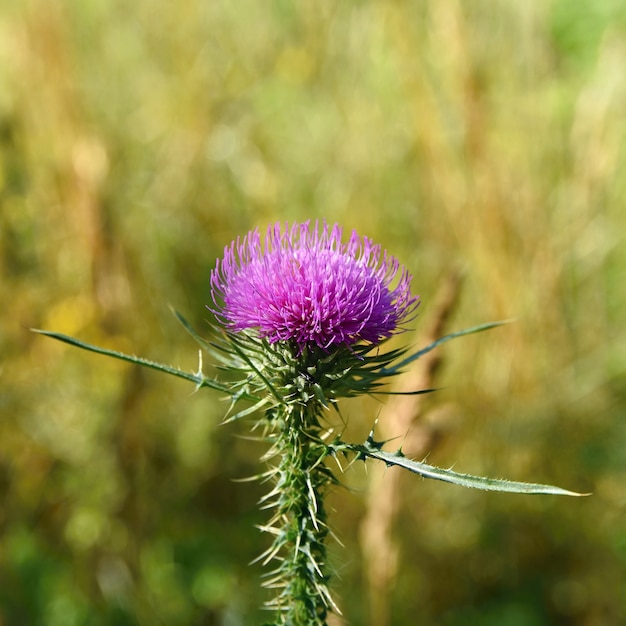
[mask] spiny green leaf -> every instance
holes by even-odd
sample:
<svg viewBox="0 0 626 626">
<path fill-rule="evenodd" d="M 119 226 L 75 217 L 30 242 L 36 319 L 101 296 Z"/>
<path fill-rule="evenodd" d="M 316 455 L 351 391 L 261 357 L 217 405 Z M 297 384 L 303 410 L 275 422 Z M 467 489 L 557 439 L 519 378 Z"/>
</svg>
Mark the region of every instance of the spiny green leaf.
<svg viewBox="0 0 626 626">
<path fill-rule="evenodd" d="M 183 315 L 176 310 L 172 307 L 170 307 L 173 314 L 179 322 L 183 327 L 200 346 L 207 351 L 212 352 L 212 345 L 206 340 L 201 337 L 183 316 Z"/>
<path fill-rule="evenodd" d="M 230 423 L 236 421 L 253 413 L 258 411 L 269 403 L 270 399 L 266 397 L 261 399 L 255 404 L 232 415 L 228 414 L 225 417 L 222 422 L 224 424 Z"/>
<path fill-rule="evenodd" d="M 506 492 L 524 494 L 535 494 L 577 496 L 585 496 L 590 494 L 574 492 L 554 486 L 489 478 L 458 473 L 448 469 L 443 469 L 407 458 L 399 450 L 395 452 L 387 452 L 377 447 L 376 442 L 368 441 L 363 445 L 344 444 L 359 456 L 373 458 L 383 461 L 388 466 L 398 466 L 420 475 L 425 478 L 430 478 L 466 487 L 490 491 Z"/>
<path fill-rule="evenodd" d="M 370 394 L 375 395 L 395 395 L 410 396 L 426 394 L 431 393 L 438 391 L 438 388 L 428 388 L 426 389 L 418 390 L 403 392 L 399 391 L 393 392 L 395 391 L 371 391 Z"/>
<path fill-rule="evenodd" d="M 191 373 L 160 363 L 143 358 L 108 349 L 95 346 L 66 335 L 55 332 L 37 329 L 30 329 L 34 332 L 60 341 L 82 349 L 104 355 L 169 374 L 195 383 L 197 388 L 208 387 L 221 391 L 230 395 L 231 391 L 227 386 L 213 379 L 208 378 L 200 373 Z"/>
<path fill-rule="evenodd" d="M 513 322 L 513 320 L 504 320 L 479 325 L 448 334 L 438 339 L 424 348 L 410 355 L 398 363 L 389 368 L 385 368 L 380 372 L 388 375 L 398 373 L 405 367 L 434 349 L 440 345 L 455 338 L 484 331 Z"/>
</svg>

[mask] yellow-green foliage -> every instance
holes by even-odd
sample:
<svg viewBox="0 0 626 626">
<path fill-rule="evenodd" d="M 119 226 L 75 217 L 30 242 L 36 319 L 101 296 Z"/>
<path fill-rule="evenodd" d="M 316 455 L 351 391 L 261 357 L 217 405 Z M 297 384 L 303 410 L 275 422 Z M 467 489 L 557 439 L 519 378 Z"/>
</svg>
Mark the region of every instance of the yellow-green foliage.
<svg viewBox="0 0 626 626">
<path fill-rule="evenodd" d="M 626 378 L 626 243 L 626 8 L 617 0 L 434 1 L 326 0 L 319 2 L 221 0 L 106 2 L 102 0 L 8 0 L 0 10 L 0 620 L 8 626 L 259 624 L 258 568 L 246 564 L 265 548 L 264 538 L 251 527 L 265 519 L 255 506 L 260 487 L 230 481 L 256 472 L 262 446 L 237 438 L 241 425 L 218 426 L 225 405 L 210 390 L 193 396 L 188 385 L 31 335 L 27 327 L 47 328 L 193 370 L 197 367 L 196 348 L 169 313 L 170 302 L 200 329 L 208 318 L 208 276 L 215 259 L 234 237 L 275 220 L 329 219 L 376 239 L 411 269 L 422 304 L 415 335 L 402 338 L 417 342 L 441 280 L 459 268 L 466 278 L 451 330 L 497 319 L 517 317 L 517 323 L 448 345 L 431 407 L 451 404 L 455 418 L 429 460 L 455 469 L 596 492 L 591 500 L 553 500 L 468 492 L 456 487 L 405 479 L 398 521 L 399 575 L 391 595 L 392 624 L 483 625 L 624 624 L 624 497 Z M 335 551 L 337 594 L 350 625 L 370 624 L 356 527 L 364 509 L 360 493 L 338 493 L 331 521 L 347 545 Z M 380 409 L 374 401 L 348 404 L 349 428 L 366 432 Z"/>
</svg>

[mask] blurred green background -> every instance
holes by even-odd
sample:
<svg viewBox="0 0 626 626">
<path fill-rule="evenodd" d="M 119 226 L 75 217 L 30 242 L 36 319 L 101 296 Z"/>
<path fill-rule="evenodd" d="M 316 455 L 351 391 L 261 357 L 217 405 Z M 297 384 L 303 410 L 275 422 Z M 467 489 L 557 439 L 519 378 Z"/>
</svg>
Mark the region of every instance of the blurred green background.
<svg viewBox="0 0 626 626">
<path fill-rule="evenodd" d="M 620 0 L 431 1 L 323 0 L 319 2 L 194 0 L 178 3 L 89 0 L 4 0 L 0 12 L 0 620 L 1 626 L 250 625 L 261 622 L 260 565 L 247 565 L 268 543 L 253 526 L 266 520 L 256 505 L 262 485 L 231 482 L 257 472 L 262 446 L 244 439 L 246 424 L 219 426 L 225 405 L 212 391 L 195 395 L 184 382 L 92 355 L 29 333 L 28 327 L 47 328 L 192 370 L 197 367 L 196 347 L 171 315 L 171 303 L 198 328 L 207 330 L 208 274 L 225 245 L 250 229 L 279 220 L 329 219 L 380 241 L 410 269 L 422 303 L 415 333 L 401 339 L 418 343 L 442 281 L 453 271 L 462 271 L 464 283 L 450 330 L 513 316 L 517 323 L 447 345 L 429 410 L 450 406 L 455 416 L 428 461 L 454 469 L 595 492 L 587 500 L 487 494 L 404 476 L 394 536 L 399 549 L 398 577 L 389 592 L 389 625 L 626 625 L 626 328 L 626 175 L 626 4 Z M 367 474 L 358 466 L 343 478 L 351 489 L 333 494 L 331 523 L 346 547 L 330 544 L 337 596 L 348 625 L 372 626 L 358 529 L 366 508 Z M 362 399 L 344 406 L 350 438 L 366 434 L 381 407 Z"/>
</svg>

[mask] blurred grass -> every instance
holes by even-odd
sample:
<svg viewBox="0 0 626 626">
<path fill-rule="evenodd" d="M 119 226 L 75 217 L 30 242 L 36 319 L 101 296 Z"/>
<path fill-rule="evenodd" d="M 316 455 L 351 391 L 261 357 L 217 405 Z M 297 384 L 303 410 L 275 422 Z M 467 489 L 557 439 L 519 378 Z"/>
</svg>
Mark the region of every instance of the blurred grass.
<svg viewBox="0 0 626 626">
<path fill-rule="evenodd" d="M 438 284 L 450 269 L 462 268 L 467 279 L 454 328 L 515 316 L 517 324 L 447 346 L 442 390 L 432 402 L 455 404 L 459 418 L 431 461 L 458 469 L 595 491 L 592 500 L 570 501 L 486 495 L 409 479 L 397 531 L 402 548 L 400 574 L 393 594 L 394 624 L 626 624 L 624 493 L 626 384 L 625 275 L 626 7 L 617 0 L 498 2 L 251 2 L 123 3 L 26 0 L 5 3 L 0 11 L 0 322 L 0 625 L 249 624 L 257 621 L 259 567 L 246 565 L 265 545 L 253 526 L 264 518 L 254 510 L 260 487 L 230 480 L 256 471 L 257 446 L 234 437 L 242 428 L 217 426 L 224 407 L 216 396 L 193 396 L 181 381 L 171 381 L 31 336 L 27 327 L 47 328 L 191 369 L 196 367 L 195 348 L 168 312 L 170 302 L 200 329 L 205 322 L 209 271 L 224 245 L 251 228 L 277 220 L 330 219 L 378 239 L 411 269 L 425 319 Z M 349 624 L 368 624 L 355 531 L 364 505 L 358 493 L 334 494 L 338 532 L 348 547 L 333 549 L 338 571 L 337 590 Z M 347 406 L 355 436 L 368 430 L 378 407 L 361 400 Z"/>
</svg>

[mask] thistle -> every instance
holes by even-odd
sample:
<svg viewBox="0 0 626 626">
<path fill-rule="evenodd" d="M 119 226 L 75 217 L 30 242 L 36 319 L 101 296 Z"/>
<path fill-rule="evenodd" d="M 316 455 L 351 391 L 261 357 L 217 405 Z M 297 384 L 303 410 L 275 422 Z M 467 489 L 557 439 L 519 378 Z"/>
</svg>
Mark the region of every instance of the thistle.
<svg viewBox="0 0 626 626">
<path fill-rule="evenodd" d="M 262 529 L 272 537 L 267 550 L 258 558 L 269 570 L 263 582 L 273 593 L 266 606 L 274 612 L 273 626 L 324 626 L 329 612 L 339 612 L 330 590 L 325 540 L 330 532 L 324 504 L 326 489 L 337 481 L 331 462 L 377 459 L 389 466 L 399 466 L 425 477 L 485 490 L 563 495 L 582 495 L 556 487 L 483 478 L 437 468 L 405 457 L 401 450 L 387 451 L 372 430 L 365 443 L 344 442 L 334 432 L 329 411 L 337 411 L 340 398 L 381 393 L 386 382 L 421 356 L 449 339 L 495 327 L 501 323 L 486 324 L 447 335 L 425 348 L 411 353 L 405 348 L 385 350 L 388 339 L 404 330 L 416 314 L 420 298 L 411 294 L 411 276 L 396 259 L 370 240 L 353 232 L 345 244 L 341 227 L 306 223 L 283 227 L 279 224 L 269 227 L 263 239 L 257 229 L 227 246 L 211 274 L 211 311 L 219 322 L 210 341 L 201 338 L 177 312 L 178 319 L 216 363 L 219 369 L 230 373 L 229 384 L 202 374 L 202 350 L 198 373 L 189 373 L 155 362 L 89 345 L 56 332 L 37 331 L 72 345 L 162 371 L 220 391 L 232 399 L 226 422 L 254 416 L 253 427 L 268 446 L 262 460 L 269 467 L 257 477 L 270 485 L 269 493 L 261 500 L 261 506 L 271 512 Z"/>
</svg>

